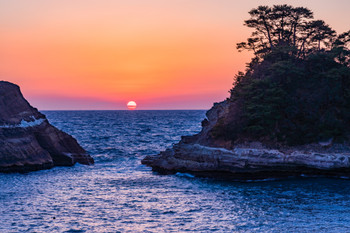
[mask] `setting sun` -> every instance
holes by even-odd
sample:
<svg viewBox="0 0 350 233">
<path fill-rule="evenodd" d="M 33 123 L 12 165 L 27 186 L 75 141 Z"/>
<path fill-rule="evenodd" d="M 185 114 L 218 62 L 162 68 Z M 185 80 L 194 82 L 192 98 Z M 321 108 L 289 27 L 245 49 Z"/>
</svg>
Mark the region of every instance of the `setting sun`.
<svg viewBox="0 0 350 233">
<path fill-rule="evenodd" d="M 137 105 L 136 102 L 132 101 L 129 101 L 127 104 L 128 109 L 131 110 L 135 110 Z"/>
</svg>

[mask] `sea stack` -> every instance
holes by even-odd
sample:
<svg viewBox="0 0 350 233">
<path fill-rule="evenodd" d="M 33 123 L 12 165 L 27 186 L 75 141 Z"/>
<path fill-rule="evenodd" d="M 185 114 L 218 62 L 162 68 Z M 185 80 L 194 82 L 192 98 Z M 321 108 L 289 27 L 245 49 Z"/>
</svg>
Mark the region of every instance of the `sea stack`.
<svg viewBox="0 0 350 233">
<path fill-rule="evenodd" d="M 25 172 L 51 168 L 55 166 L 71 166 L 78 162 L 82 164 L 90 165 L 94 163 L 93 159 L 77 142 L 74 138 L 66 133 L 59 130 L 50 124 L 44 114 L 40 113 L 37 109 L 32 107 L 24 98 L 18 86 L 9 82 L 4 81 L 0 81 L 0 172 Z"/>
<path fill-rule="evenodd" d="M 207 113 L 207 118 L 202 123 L 203 129 L 198 135 L 183 137 L 178 144 L 156 156 L 148 156 L 141 162 L 160 172 L 188 172 L 204 176 L 227 176 L 244 180 L 304 176 L 350 177 L 350 30 L 339 34 L 322 20 L 314 20 L 312 11 L 306 8 L 287 5 L 275 5 L 271 6 L 259 6 L 249 11 L 250 18 L 244 21 L 245 25 L 253 30 L 251 37 L 235 46 L 240 51 L 246 50 L 254 52 L 254 56 L 246 66 L 246 70 L 235 75 L 229 96 L 225 101 L 215 104 Z"/>
</svg>

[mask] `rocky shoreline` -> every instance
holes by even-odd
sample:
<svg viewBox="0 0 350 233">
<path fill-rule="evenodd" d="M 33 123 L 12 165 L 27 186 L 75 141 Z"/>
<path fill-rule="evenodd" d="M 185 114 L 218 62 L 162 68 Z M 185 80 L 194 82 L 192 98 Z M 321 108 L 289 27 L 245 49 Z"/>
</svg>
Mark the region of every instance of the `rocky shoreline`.
<svg viewBox="0 0 350 233">
<path fill-rule="evenodd" d="M 64 132 L 59 130 L 50 124 L 44 115 L 30 105 L 24 98 L 17 85 L 4 81 L 0 81 L 0 172 L 26 172 L 51 168 L 55 166 L 71 166 L 77 163 L 89 165 L 94 163 L 93 159 L 78 143 L 73 137 Z"/>
<path fill-rule="evenodd" d="M 294 176 L 319 176 L 342 177 L 350 177 L 350 153 L 322 153 L 311 151 L 307 152 L 303 151 L 294 151 L 290 153 L 284 153 L 278 150 L 274 149 L 241 148 L 237 147 L 232 150 L 228 150 L 223 148 L 208 147 L 197 144 L 188 144 L 181 142 L 171 148 L 155 156 L 146 156 L 142 161 L 142 163 L 153 168 L 153 170 L 165 174 L 170 174 L 178 172 L 184 172 L 191 173 L 198 176 L 217 177 L 227 177 L 239 179 L 250 179 L 283 178 Z"/>
<path fill-rule="evenodd" d="M 182 140 L 171 148 L 164 151 L 157 155 L 151 155 L 147 156 L 142 160 L 142 164 L 152 167 L 153 170 L 163 174 L 172 174 L 178 172 L 184 172 L 193 174 L 197 176 L 224 178 L 243 180 L 256 180 L 272 178 L 284 178 L 300 176 L 317 176 L 350 178 L 350 148 L 346 145 L 332 145 L 331 142 L 327 143 L 301 146 L 299 147 L 284 147 L 276 146 L 276 148 L 264 146 L 262 143 L 254 142 L 245 144 L 233 145 L 229 142 L 217 140 L 211 136 L 210 132 L 217 122 L 224 119 L 229 111 L 230 104 L 225 101 L 219 104 L 215 104 L 207 113 L 207 120 L 202 121 L 202 130 L 198 135 L 182 137 Z"/>
</svg>

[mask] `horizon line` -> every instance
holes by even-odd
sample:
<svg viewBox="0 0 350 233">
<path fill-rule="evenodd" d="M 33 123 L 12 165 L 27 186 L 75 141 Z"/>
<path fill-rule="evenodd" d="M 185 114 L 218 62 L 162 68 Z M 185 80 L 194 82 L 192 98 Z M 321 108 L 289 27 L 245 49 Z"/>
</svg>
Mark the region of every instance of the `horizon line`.
<svg viewBox="0 0 350 233">
<path fill-rule="evenodd" d="M 210 110 L 208 109 L 137 109 L 133 110 L 125 109 L 57 109 L 59 110 L 51 109 L 37 109 L 40 111 L 132 111 L 130 112 L 135 111 L 199 111 Z"/>
</svg>

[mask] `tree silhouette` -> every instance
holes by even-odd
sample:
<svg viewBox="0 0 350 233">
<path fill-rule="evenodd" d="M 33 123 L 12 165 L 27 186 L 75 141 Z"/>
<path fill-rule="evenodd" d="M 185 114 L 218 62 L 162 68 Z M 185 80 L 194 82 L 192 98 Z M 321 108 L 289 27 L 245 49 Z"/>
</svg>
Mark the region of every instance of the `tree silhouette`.
<svg viewBox="0 0 350 233">
<path fill-rule="evenodd" d="M 252 33 L 251 37 L 245 42 L 238 43 L 237 48 L 240 52 L 244 49 L 252 50 L 257 57 L 261 58 L 271 51 L 275 47 L 285 46 L 289 47 L 291 52 L 295 53 L 300 57 L 304 57 L 308 54 L 313 52 L 316 50 L 328 49 L 332 44 L 335 35 L 335 31 L 322 20 L 313 20 L 313 12 L 307 8 L 301 7 L 294 7 L 287 5 L 275 5 L 272 7 L 264 6 L 260 6 L 250 11 L 250 19 L 245 21 L 245 26 L 255 29 Z"/>
<path fill-rule="evenodd" d="M 350 140 L 350 31 L 337 35 L 335 31 L 322 20 L 314 20 L 312 11 L 303 7 L 295 7 L 287 5 L 274 5 L 273 7 L 265 6 L 260 6 L 250 11 L 250 18 L 245 21 L 245 25 L 254 30 L 246 42 L 237 43 L 237 48 L 241 51 L 246 49 L 254 52 L 254 56 L 251 62 L 247 64 L 247 72 L 239 72 L 236 76 L 229 101 L 234 105 L 231 115 L 227 120 L 221 119 L 213 129 L 213 137 L 222 137 L 227 140 L 256 140 L 275 143 L 277 142 L 292 145 L 309 143 L 332 139 L 336 141 Z"/>
</svg>

